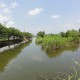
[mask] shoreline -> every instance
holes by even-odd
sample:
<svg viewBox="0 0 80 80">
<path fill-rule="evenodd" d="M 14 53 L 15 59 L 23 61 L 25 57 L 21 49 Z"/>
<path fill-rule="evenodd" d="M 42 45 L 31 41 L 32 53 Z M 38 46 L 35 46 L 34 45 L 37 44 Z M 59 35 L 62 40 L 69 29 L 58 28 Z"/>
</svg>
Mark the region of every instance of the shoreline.
<svg viewBox="0 0 80 80">
<path fill-rule="evenodd" d="M 18 44 L 28 43 L 28 42 L 32 40 L 25 40 L 27 41 L 23 40 L 25 41 L 18 39 L 14 40 L 11 40 L 7 41 L 9 40 L 5 41 L 0 41 L 0 48 L 3 48 L 4 47 L 13 45 Z"/>
<path fill-rule="evenodd" d="M 12 40 L 9 41 L 0 41 L 0 53 L 13 48 L 22 44 L 28 43 L 28 42 L 32 40 L 21 41 L 13 43 L 15 42 Z"/>
<path fill-rule="evenodd" d="M 63 39 L 62 37 L 57 37 L 57 36 L 55 37 L 55 36 L 52 37 L 52 36 L 48 36 L 43 38 L 39 37 L 36 38 L 36 43 L 37 45 L 41 45 L 42 49 L 47 52 L 52 52 L 56 50 L 59 50 L 59 49 L 64 49 L 64 48 L 67 48 L 77 44 L 80 44 L 80 37 L 79 40 L 76 39 L 75 41 L 73 37 L 71 39 L 68 37 L 67 39 L 65 36 Z M 57 38 L 56 37 L 57 37 Z"/>
</svg>

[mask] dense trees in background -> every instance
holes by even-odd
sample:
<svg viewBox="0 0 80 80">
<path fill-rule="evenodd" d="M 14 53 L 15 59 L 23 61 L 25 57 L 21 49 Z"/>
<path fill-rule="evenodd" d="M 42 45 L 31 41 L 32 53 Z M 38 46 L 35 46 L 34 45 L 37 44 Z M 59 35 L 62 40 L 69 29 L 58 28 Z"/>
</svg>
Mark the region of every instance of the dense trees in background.
<svg viewBox="0 0 80 80">
<path fill-rule="evenodd" d="M 80 28 L 79 30 L 79 38 L 80 36 Z"/>
<path fill-rule="evenodd" d="M 27 32 L 22 32 L 19 30 L 12 27 L 8 28 L 1 24 L 0 25 L 0 40 L 8 40 L 13 39 L 11 40 L 16 39 L 22 39 L 23 41 L 24 38 L 28 39 L 32 38 L 32 34 Z"/>
<path fill-rule="evenodd" d="M 37 35 L 39 37 L 45 38 L 43 37 L 46 35 L 53 36 L 57 35 L 61 35 L 63 37 L 80 37 L 80 28 L 78 31 L 73 29 L 71 30 L 66 31 L 68 32 L 61 32 L 58 34 L 52 34 L 54 33 L 49 34 L 45 34 L 45 32 L 43 31 L 38 32 Z"/>
<path fill-rule="evenodd" d="M 39 36 L 43 38 L 45 34 L 45 32 L 43 31 L 41 31 L 37 33 L 37 36 Z"/>
<path fill-rule="evenodd" d="M 66 32 L 62 32 L 60 33 L 62 37 L 75 37 L 75 38 L 80 36 L 80 28 L 79 31 L 75 30 L 71 29 L 73 30 L 69 30 L 65 33 Z"/>
<path fill-rule="evenodd" d="M 23 32 L 23 36 L 28 39 L 31 39 L 33 36 L 31 33 L 27 32 Z"/>
<path fill-rule="evenodd" d="M 66 46 L 66 48 L 72 46 L 72 45 L 80 43 L 80 28 L 77 32 L 77 30 L 69 30 L 66 32 L 61 32 L 58 34 L 51 34 L 53 33 L 49 34 L 43 34 L 43 32 L 39 32 L 37 35 L 36 42 L 37 44 L 41 44 L 43 50 L 47 51 L 48 52 L 52 52 L 56 50 L 57 49 L 65 48 Z"/>
<path fill-rule="evenodd" d="M 80 28 L 79 31 L 80 33 Z"/>
<path fill-rule="evenodd" d="M 5 37 L 6 33 L 7 33 L 7 28 L 0 24 L 0 37 Z"/>
<path fill-rule="evenodd" d="M 60 33 L 62 37 L 65 37 L 66 35 L 66 33 L 62 32 Z"/>
</svg>

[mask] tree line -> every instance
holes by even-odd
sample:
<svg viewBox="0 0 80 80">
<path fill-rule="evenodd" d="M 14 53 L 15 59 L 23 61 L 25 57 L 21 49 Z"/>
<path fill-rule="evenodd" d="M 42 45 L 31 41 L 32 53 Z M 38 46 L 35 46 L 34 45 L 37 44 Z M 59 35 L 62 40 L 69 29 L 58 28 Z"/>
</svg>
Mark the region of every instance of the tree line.
<svg viewBox="0 0 80 80">
<path fill-rule="evenodd" d="M 18 39 L 22 39 L 20 40 L 28 39 L 32 38 L 33 35 L 31 33 L 27 32 L 21 32 L 20 30 L 13 27 L 7 28 L 4 24 L 3 26 L 0 22 L 0 40 L 9 40 L 13 39 L 11 40 Z"/>
<path fill-rule="evenodd" d="M 79 30 L 75 30 L 71 29 L 73 30 L 69 30 L 66 32 L 61 32 L 57 34 L 52 34 L 54 33 L 49 34 L 45 34 L 45 32 L 43 31 L 38 32 L 37 35 L 36 42 L 37 44 L 41 44 L 43 50 L 45 50 L 47 52 L 53 52 L 58 49 L 62 49 L 70 47 L 76 44 L 80 43 L 80 28 Z"/>
<path fill-rule="evenodd" d="M 45 34 L 45 32 L 43 31 L 38 32 L 37 35 L 38 36 L 42 37 L 42 38 L 46 35 L 52 35 L 50 36 L 57 35 L 61 35 L 63 37 L 80 37 L 80 28 L 78 31 L 73 29 L 71 30 L 66 31 L 68 32 L 61 32 L 58 34 L 52 34 L 54 33 L 49 34 Z"/>
</svg>

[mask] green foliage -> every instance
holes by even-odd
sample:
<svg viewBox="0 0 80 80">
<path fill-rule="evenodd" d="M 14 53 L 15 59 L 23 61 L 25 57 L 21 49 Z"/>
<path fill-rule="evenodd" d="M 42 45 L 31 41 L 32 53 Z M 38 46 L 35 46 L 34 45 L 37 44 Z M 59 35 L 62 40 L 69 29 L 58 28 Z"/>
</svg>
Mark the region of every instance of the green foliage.
<svg viewBox="0 0 80 80">
<path fill-rule="evenodd" d="M 43 38 L 45 34 L 45 32 L 43 31 L 41 31 L 37 33 L 37 36 L 39 36 Z"/>
<path fill-rule="evenodd" d="M 80 41 L 79 32 L 75 30 L 73 30 L 69 31 L 65 32 L 67 33 L 61 32 L 61 34 L 51 35 L 45 35 L 44 38 L 40 37 L 37 37 L 36 42 L 37 44 L 41 44 L 42 47 L 45 51 L 50 52 L 61 48 L 68 47 L 75 43 L 79 43 Z"/>
<path fill-rule="evenodd" d="M 80 28 L 79 31 L 80 33 Z"/>
<path fill-rule="evenodd" d="M 67 35 L 63 32 L 60 33 L 62 37 L 65 37 Z"/>
<path fill-rule="evenodd" d="M 43 38 L 38 36 L 36 42 L 36 44 L 41 44 L 43 42 Z"/>
<path fill-rule="evenodd" d="M 21 33 L 18 29 L 16 29 L 11 27 L 7 29 L 7 35 L 9 39 L 12 35 L 14 38 L 14 39 L 17 38 L 18 38 L 18 39 L 23 37 L 22 31 Z"/>
<path fill-rule="evenodd" d="M 75 30 L 70 30 L 66 32 L 66 37 L 78 37 L 79 36 L 79 32 Z"/>
<path fill-rule="evenodd" d="M 6 30 L 7 32 L 7 28 L 0 24 L 0 37 L 5 37 L 7 33 Z"/>
<path fill-rule="evenodd" d="M 80 36 L 80 28 L 79 30 L 79 38 Z"/>
<path fill-rule="evenodd" d="M 23 40 L 25 35 L 27 39 L 28 38 L 32 38 L 32 34 L 27 32 L 22 32 L 19 30 L 12 27 L 8 28 L 1 24 L 0 25 L 0 40 L 5 40 L 3 39 L 8 40 L 10 40 L 11 36 L 13 40 L 14 39 L 19 39 Z"/>
<path fill-rule="evenodd" d="M 24 37 L 28 39 L 32 38 L 33 36 L 31 33 L 27 32 L 23 32 Z"/>
</svg>

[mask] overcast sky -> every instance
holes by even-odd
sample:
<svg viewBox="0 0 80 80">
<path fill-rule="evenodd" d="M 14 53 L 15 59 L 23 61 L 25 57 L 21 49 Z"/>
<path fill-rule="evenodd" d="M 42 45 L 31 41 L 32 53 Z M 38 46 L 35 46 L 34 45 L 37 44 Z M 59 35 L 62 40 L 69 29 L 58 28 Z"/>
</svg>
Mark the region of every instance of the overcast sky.
<svg viewBox="0 0 80 80">
<path fill-rule="evenodd" d="M 59 32 L 68 30 L 73 29 L 77 29 L 77 31 L 80 27 L 80 0 L 0 0 L 0 23 L 5 23 L 7 27 L 11 27 L 13 26 L 21 30 L 22 31 L 27 31 L 32 33 L 35 34 L 39 31 L 45 31 L 47 33 L 59 33 Z"/>
</svg>

